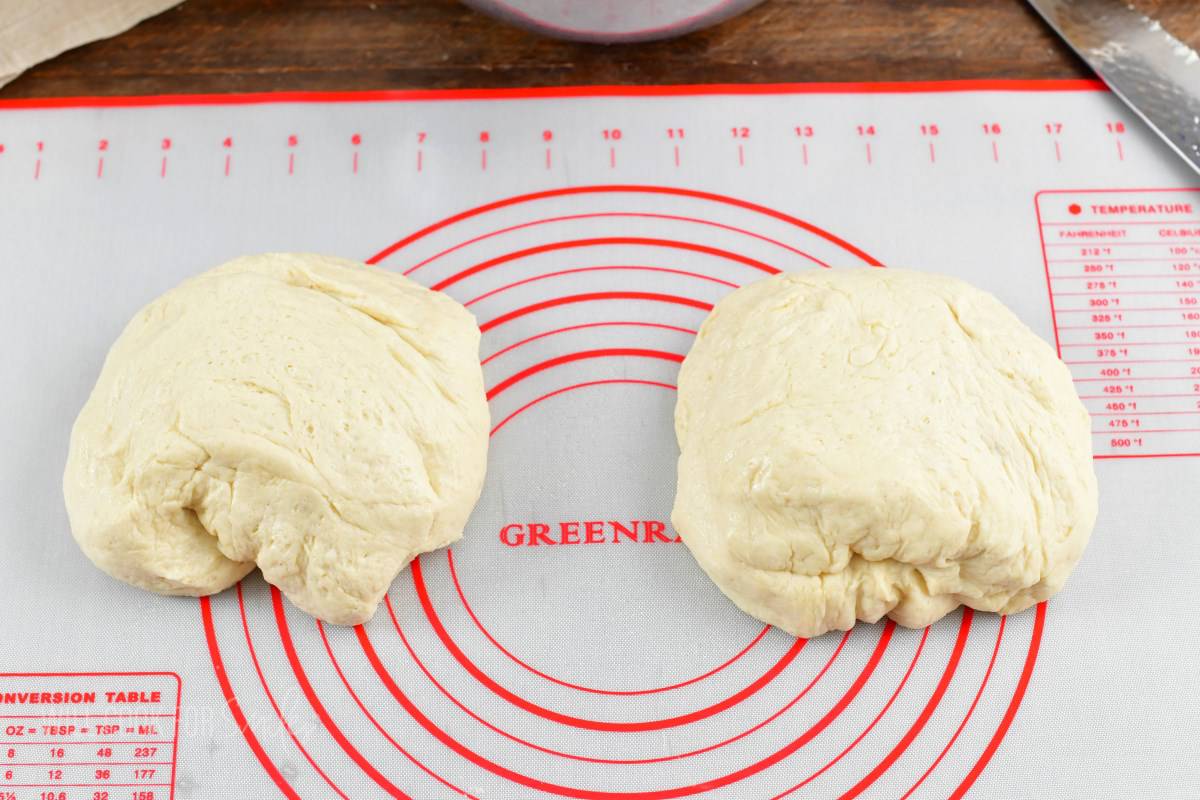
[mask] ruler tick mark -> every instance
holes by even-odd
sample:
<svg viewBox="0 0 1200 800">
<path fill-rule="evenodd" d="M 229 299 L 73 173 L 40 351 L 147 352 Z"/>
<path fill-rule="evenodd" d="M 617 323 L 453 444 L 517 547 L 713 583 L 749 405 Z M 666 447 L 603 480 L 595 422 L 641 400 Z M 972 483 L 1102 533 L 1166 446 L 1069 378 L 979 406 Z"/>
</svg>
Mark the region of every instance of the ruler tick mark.
<svg viewBox="0 0 1200 800">
<path fill-rule="evenodd" d="M 615 147 L 610 147 L 610 168 L 616 168 L 616 160 Z"/>
<path fill-rule="evenodd" d="M 288 172 L 289 176 L 294 174 L 295 153 L 289 153 L 288 166 Z"/>
<path fill-rule="evenodd" d="M 101 179 L 103 177 L 104 161 L 103 155 L 98 160 L 97 175 L 97 179 Z"/>
<path fill-rule="evenodd" d="M 353 154 L 352 167 L 352 174 L 358 174 L 359 158 L 359 154 L 356 149 Z"/>
<path fill-rule="evenodd" d="M 1061 146 L 1059 140 L 1055 139 L 1054 142 L 1056 161 L 1061 163 L 1062 159 L 1062 151 Z"/>
<path fill-rule="evenodd" d="M 738 159 L 739 167 L 745 167 L 744 146 L 740 144 L 738 146 Z"/>
<path fill-rule="evenodd" d="M 674 163 L 675 167 L 680 167 L 680 151 L 678 145 L 673 145 L 674 159 Z"/>
<path fill-rule="evenodd" d="M 866 146 L 866 158 L 868 165 L 873 164 L 873 157 L 872 150 L 870 142 L 867 142 L 865 148 Z"/>
<path fill-rule="evenodd" d="M 994 163 L 999 163 L 998 142 L 992 140 L 992 151 L 993 159 Z"/>
<path fill-rule="evenodd" d="M 936 159 L 935 146 L 933 142 L 929 142 L 929 153 L 930 163 L 936 163 Z"/>
</svg>

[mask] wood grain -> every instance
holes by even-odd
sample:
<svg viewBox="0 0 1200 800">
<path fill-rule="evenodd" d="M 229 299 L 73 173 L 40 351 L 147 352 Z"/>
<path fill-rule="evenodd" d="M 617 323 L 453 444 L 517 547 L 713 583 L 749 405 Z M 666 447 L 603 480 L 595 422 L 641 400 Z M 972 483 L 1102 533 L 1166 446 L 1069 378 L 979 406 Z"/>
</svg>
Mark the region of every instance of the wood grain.
<svg viewBox="0 0 1200 800">
<path fill-rule="evenodd" d="M 1087 76 L 1088 72 L 1020 0 L 772 0 L 720 26 L 672 41 L 607 47 L 550 40 L 495 21 L 450 0 L 190 0 L 120 36 L 84 46 L 32 69 L 0 92 L 0 98 L 51 96 L 290 90 L 319 90 L 737 82 L 869 81 L 1002 77 L 1055 78 Z M 1190 0 L 1143 0 L 1137 3 L 1185 40 L 1200 46 L 1200 4 Z"/>
</svg>

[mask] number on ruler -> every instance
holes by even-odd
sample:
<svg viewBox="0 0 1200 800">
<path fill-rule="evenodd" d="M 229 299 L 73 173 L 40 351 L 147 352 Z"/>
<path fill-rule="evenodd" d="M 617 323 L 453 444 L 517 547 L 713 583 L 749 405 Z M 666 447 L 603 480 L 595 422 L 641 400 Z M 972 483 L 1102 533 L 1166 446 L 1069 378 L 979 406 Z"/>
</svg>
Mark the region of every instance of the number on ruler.
<svg viewBox="0 0 1200 800">
<path fill-rule="evenodd" d="M 1112 134 L 1122 134 L 1126 132 L 1126 127 L 1123 121 L 1112 121 L 1106 123 L 1106 131 Z"/>
<path fill-rule="evenodd" d="M 417 139 L 418 143 L 425 143 L 427 136 L 426 132 L 417 132 Z"/>
<path fill-rule="evenodd" d="M 1000 135 L 1002 131 L 1001 125 L 998 123 L 992 122 L 994 123 L 983 123 L 982 128 L 985 135 Z"/>
<path fill-rule="evenodd" d="M 796 136 L 803 138 L 811 138 L 814 134 L 814 130 L 812 126 L 808 125 L 799 125 L 794 128 Z"/>
<path fill-rule="evenodd" d="M 857 125 L 857 132 L 860 137 L 872 137 L 876 135 L 876 128 L 872 123 L 867 125 Z"/>
<path fill-rule="evenodd" d="M 290 134 L 287 139 L 287 143 L 288 147 L 294 147 L 298 145 L 298 136 L 295 134 Z"/>
<path fill-rule="evenodd" d="M 479 133 L 479 141 L 482 143 L 488 143 L 490 140 L 490 132 L 485 130 Z"/>
<path fill-rule="evenodd" d="M 228 136 L 223 139 L 222 143 L 222 147 L 227 149 L 232 148 L 233 144 L 233 137 Z"/>
<path fill-rule="evenodd" d="M 549 142 L 553 140 L 553 130 L 547 129 L 542 131 L 542 140 L 545 142 Z"/>
<path fill-rule="evenodd" d="M 750 138 L 750 128 L 745 126 L 735 127 L 731 128 L 731 132 L 734 139 L 746 139 Z"/>
<path fill-rule="evenodd" d="M 100 139 L 98 143 L 98 150 L 102 152 L 107 151 L 109 143 L 107 139 Z"/>
<path fill-rule="evenodd" d="M 938 126 L 936 123 L 920 124 L 920 131 L 923 136 L 928 136 L 935 137 L 939 135 L 940 131 Z"/>
<path fill-rule="evenodd" d="M 1049 122 L 1044 124 L 1044 129 L 1047 134 L 1054 135 L 1060 134 L 1063 129 L 1063 124 L 1060 122 Z"/>
<path fill-rule="evenodd" d="M 685 129 L 681 128 L 668 128 L 666 132 L 669 139 L 681 139 L 685 138 Z"/>
<path fill-rule="evenodd" d="M 351 137 L 351 144 L 358 147 L 362 142 L 362 136 L 358 133 L 354 133 Z"/>
<path fill-rule="evenodd" d="M 622 131 L 618 128 L 613 128 L 611 129 L 605 129 L 602 131 L 603 139 L 611 141 L 618 141 L 622 139 Z"/>
</svg>

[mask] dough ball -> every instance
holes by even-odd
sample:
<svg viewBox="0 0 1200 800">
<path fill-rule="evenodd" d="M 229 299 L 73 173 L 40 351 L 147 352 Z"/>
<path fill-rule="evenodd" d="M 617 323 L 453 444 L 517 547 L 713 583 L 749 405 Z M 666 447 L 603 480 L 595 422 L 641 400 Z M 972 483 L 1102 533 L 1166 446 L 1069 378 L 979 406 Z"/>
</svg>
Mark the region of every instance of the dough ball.
<svg viewBox="0 0 1200 800">
<path fill-rule="evenodd" d="M 679 375 L 675 428 L 681 452 L 673 523 L 703 569 L 742 610 L 795 635 L 809 637 L 888 616 L 904 626 L 925 627 L 960 605 L 1006 614 L 1019 611 L 1058 592 L 1085 547 L 1098 512 L 1089 416 L 1074 391 L 1071 376 L 1052 349 L 992 296 L 953 278 L 902 270 L 860 269 L 782 274 L 740 289 L 721 300 L 703 325 Z"/>
<path fill-rule="evenodd" d="M 164 594 L 205 595 L 224 590 L 257 567 L 300 609 L 331 623 L 354 624 L 368 620 L 396 575 L 416 555 L 458 540 L 484 480 L 489 418 L 478 355 L 479 331 L 470 313 L 452 299 L 390 272 L 346 260 L 303 254 L 271 254 L 237 259 L 196 277 L 151 302 L 134 317 L 114 345 L 73 430 L 63 488 L 73 533 L 84 553 L 108 574 L 136 586 Z"/>
</svg>

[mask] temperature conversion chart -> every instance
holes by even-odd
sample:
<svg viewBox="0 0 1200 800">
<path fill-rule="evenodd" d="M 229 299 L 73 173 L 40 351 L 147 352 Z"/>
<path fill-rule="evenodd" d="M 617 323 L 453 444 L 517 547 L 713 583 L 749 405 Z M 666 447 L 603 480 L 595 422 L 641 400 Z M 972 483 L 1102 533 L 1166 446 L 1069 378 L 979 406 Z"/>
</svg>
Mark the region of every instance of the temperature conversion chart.
<svg viewBox="0 0 1200 800">
<path fill-rule="evenodd" d="M 1078 392 L 1094 416 L 1095 450 L 1105 456 L 1200 453 L 1200 337 L 1200 191 L 1097 191 L 1048 192 L 1037 197 L 1058 352 L 1075 374 Z"/>
<path fill-rule="evenodd" d="M 783 798 L 1192 799 L 1200 795 L 1200 633 L 1192 620 L 1200 543 L 1200 181 L 1093 82 L 985 82 L 912 84 L 674 87 L 40 100 L 0 103 L 0 261 L 5 279 L 0 413 L 0 800 L 243 800 L 247 797 L 448 800 L 779 800 Z M 882 622 L 803 641 L 744 616 L 702 574 L 670 523 L 677 453 L 672 423 L 678 367 L 712 305 L 737 287 L 780 271 L 894 267 L 951 273 L 994 293 L 1061 355 L 1091 416 L 1101 512 L 1089 549 L 1061 595 L 1008 618 L 962 610 L 921 631 Z M 450 294 L 476 315 L 491 418 L 488 481 L 460 542 L 417 559 L 397 579 L 374 620 L 353 629 L 322 624 L 299 612 L 256 574 L 213 598 L 163 598 L 126 587 L 93 568 L 72 541 L 60 486 L 71 426 L 122 326 L 148 301 L 192 275 L 236 256 L 263 251 L 311 251 L 355 258 Z"/>
</svg>

